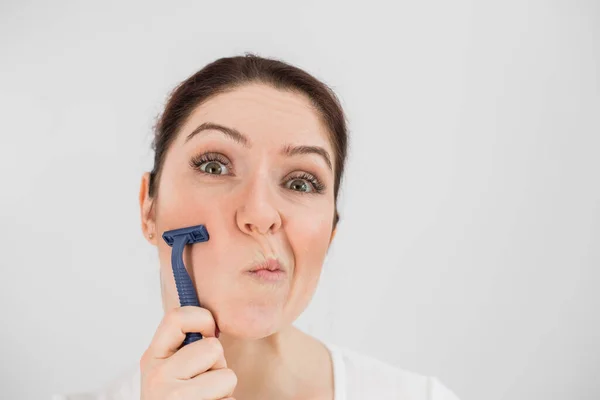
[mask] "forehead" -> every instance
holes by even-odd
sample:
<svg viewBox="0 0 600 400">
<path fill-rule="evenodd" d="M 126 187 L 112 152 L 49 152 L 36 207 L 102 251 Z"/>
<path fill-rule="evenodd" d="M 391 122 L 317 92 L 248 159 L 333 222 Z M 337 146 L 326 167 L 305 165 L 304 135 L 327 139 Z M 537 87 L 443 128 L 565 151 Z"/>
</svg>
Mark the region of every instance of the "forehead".
<svg viewBox="0 0 600 400">
<path fill-rule="evenodd" d="M 237 129 L 248 137 L 253 144 L 283 144 L 312 145 L 322 146 L 331 153 L 330 137 L 328 131 L 319 114 L 310 101 L 307 96 L 296 92 L 276 89 L 263 84 L 253 84 L 240 87 L 212 97 L 194 110 L 183 129 L 187 133 L 206 121 Z"/>
</svg>

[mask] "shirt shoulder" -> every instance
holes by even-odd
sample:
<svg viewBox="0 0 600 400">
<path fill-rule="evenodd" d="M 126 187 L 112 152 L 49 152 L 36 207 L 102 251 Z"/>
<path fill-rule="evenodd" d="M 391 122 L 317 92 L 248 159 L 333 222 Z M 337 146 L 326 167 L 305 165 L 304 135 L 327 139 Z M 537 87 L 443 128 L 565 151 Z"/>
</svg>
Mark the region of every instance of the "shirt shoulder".
<svg viewBox="0 0 600 400">
<path fill-rule="evenodd" d="M 406 400 L 459 400 L 456 395 L 435 377 L 422 375 L 396 367 L 367 355 L 359 353 L 350 349 L 327 344 L 333 359 L 335 387 L 335 400 L 361 400 L 374 398 Z M 100 390 L 86 393 L 73 393 L 53 396 L 51 400 L 138 400 L 140 396 L 140 373 L 138 365 L 127 370 L 118 376 Z"/>
<path fill-rule="evenodd" d="M 140 374 L 139 365 L 134 367 L 130 367 L 115 378 L 101 389 L 96 391 L 83 393 L 75 393 L 56 395 L 52 396 L 52 400 L 140 400 Z"/>
<path fill-rule="evenodd" d="M 342 347 L 329 345 L 334 364 L 334 377 L 337 386 L 335 400 L 359 400 L 373 398 L 407 400 L 459 400 L 457 396 L 436 377 L 422 375 L 406 370 L 397 367 L 370 356 Z"/>
</svg>

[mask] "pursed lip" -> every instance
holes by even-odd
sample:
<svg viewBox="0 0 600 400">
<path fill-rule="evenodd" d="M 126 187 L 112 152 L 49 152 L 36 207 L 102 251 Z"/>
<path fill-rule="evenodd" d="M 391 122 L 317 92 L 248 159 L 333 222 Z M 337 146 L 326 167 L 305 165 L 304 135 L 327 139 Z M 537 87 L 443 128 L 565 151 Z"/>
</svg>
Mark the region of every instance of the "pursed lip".
<svg viewBox="0 0 600 400">
<path fill-rule="evenodd" d="M 254 272 L 262 270 L 267 270 L 272 272 L 277 271 L 284 271 L 284 270 L 281 264 L 278 260 L 273 258 L 270 258 L 265 261 L 254 265 L 248 271 L 250 272 Z"/>
</svg>

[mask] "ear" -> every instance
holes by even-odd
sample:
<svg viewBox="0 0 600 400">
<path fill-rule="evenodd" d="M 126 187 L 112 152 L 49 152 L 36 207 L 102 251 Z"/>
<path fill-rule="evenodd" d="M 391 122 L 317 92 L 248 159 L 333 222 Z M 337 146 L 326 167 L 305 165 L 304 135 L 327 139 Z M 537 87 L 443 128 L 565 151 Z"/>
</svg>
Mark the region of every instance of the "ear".
<svg viewBox="0 0 600 400">
<path fill-rule="evenodd" d="M 146 238 L 151 244 L 156 245 L 157 243 L 157 237 L 154 207 L 154 199 L 149 197 L 149 187 L 150 173 L 146 172 L 142 176 L 139 193 L 139 200 L 141 223 L 142 232 Z"/>
</svg>

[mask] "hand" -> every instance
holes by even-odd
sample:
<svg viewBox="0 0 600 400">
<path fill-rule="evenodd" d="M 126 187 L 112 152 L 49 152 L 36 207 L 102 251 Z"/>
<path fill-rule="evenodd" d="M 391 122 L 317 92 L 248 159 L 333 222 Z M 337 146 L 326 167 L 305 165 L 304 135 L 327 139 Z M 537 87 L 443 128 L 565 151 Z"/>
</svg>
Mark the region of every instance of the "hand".
<svg viewBox="0 0 600 400">
<path fill-rule="evenodd" d="M 197 306 L 184 306 L 167 312 L 160 323 L 150 344 L 140 359 L 141 381 L 141 400 L 167 400 L 171 399 L 184 400 L 207 400 L 230 399 L 237 384 L 237 378 L 234 372 L 228 369 L 221 343 L 215 336 L 216 324 L 210 311 Z M 200 332 L 204 338 L 180 348 L 187 332 Z"/>
</svg>

